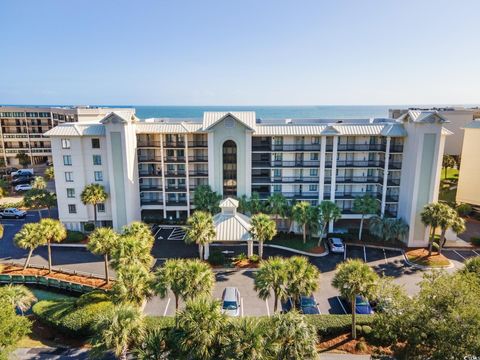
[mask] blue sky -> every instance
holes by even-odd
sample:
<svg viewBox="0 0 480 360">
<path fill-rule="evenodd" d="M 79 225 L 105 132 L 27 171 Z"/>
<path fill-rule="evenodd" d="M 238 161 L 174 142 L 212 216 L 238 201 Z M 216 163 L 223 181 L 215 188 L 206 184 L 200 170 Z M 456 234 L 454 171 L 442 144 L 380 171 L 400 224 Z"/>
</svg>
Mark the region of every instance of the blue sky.
<svg viewBox="0 0 480 360">
<path fill-rule="evenodd" d="M 478 20 L 480 1 L 422 0 L 333 0 L 329 1 L 233 0 L 152 1 L 94 0 L 47 0 L 43 1 L 1 0 L 0 8 L 0 103 L 23 104 L 243 105 L 440 104 L 467 104 L 480 103 L 480 26 Z"/>
</svg>

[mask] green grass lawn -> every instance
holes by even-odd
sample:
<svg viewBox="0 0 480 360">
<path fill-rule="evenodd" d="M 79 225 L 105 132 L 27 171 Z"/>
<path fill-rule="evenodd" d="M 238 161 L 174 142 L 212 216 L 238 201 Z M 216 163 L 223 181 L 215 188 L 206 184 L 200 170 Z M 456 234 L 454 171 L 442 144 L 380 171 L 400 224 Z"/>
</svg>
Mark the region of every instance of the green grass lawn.
<svg viewBox="0 0 480 360">
<path fill-rule="evenodd" d="M 458 176 L 459 170 L 454 168 L 448 168 L 447 171 L 447 175 L 445 178 L 445 168 L 442 168 L 441 175 L 441 180 L 448 179 L 458 179 Z"/>
<path fill-rule="evenodd" d="M 457 189 L 441 189 L 439 192 L 439 200 L 445 201 L 451 203 L 455 203 L 456 199 L 456 195 Z"/>
<path fill-rule="evenodd" d="M 318 246 L 318 238 L 314 238 L 310 241 L 307 235 L 307 241 L 304 245 L 302 235 L 297 235 L 283 234 L 277 236 L 266 244 L 274 244 L 291 248 L 303 251 L 308 251 Z"/>
</svg>

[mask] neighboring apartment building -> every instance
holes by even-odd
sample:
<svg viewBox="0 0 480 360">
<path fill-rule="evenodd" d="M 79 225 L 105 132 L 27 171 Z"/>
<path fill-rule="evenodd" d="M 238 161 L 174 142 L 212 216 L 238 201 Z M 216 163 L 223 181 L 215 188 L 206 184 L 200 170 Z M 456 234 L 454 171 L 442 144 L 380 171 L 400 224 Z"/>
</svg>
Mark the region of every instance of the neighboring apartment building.
<svg viewBox="0 0 480 360">
<path fill-rule="evenodd" d="M 0 157 L 7 166 L 18 166 L 19 163 L 16 157 L 18 153 L 26 153 L 30 158 L 32 164 L 36 164 L 43 163 L 51 159 L 51 149 L 50 140 L 43 134 L 60 123 L 71 122 L 98 121 L 115 109 L 110 108 L 82 107 L 33 107 L 11 106 L 0 106 Z"/>
<path fill-rule="evenodd" d="M 464 127 L 464 137 L 462 153 L 462 160 L 460 169 L 456 199 L 456 203 L 467 203 L 475 206 L 480 211 L 480 162 L 479 158 L 480 150 L 480 119 L 472 122 Z"/>
<path fill-rule="evenodd" d="M 426 243 L 427 233 L 419 214 L 425 204 L 437 200 L 443 149 L 446 136 L 449 132 L 442 127 L 447 120 L 436 112 L 409 112 L 396 121 L 391 119 L 327 120 L 257 120 L 254 112 L 205 112 L 203 119 L 173 120 L 160 119 L 141 121 L 135 117 L 134 111 L 114 111 L 98 123 L 62 124 L 46 133 L 51 138 L 60 218 L 69 229 L 81 229 L 83 224 L 93 219 L 93 208 L 82 204 L 79 197 L 85 185 L 96 182 L 104 185 L 110 195 L 106 203 L 99 207 L 99 220 L 118 228 L 132 221 L 142 219 L 167 219 L 186 218 L 192 210 L 193 192 L 198 185 L 207 184 L 224 196 L 239 197 L 257 192 L 263 200 L 278 191 L 291 200 L 305 200 L 317 205 L 322 200 L 334 200 L 342 210 L 342 219 L 359 219 L 360 215 L 352 212 L 354 198 L 368 193 L 378 200 L 382 215 L 403 218 L 410 226 L 410 231 L 405 241 L 411 246 L 422 246 Z"/>
<path fill-rule="evenodd" d="M 443 125 L 444 127 L 452 132 L 452 135 L 447 138 L 445 146 L 445 155 L 462 155 L 462 147 L 464 135 L 463 128 L 477 118 L 480 118 L 480 108 L 446 107 L 448 108 L 433 108 L 423 109 L 419 108 L 401 109 L 389 109 L 389 117 L 395 119 L 403 115 L 409 111 L 420 111 L 424 114 L 428 114 L 430 112 L 437 112 L 446 119 L 449 121 Z"/>
</svg>

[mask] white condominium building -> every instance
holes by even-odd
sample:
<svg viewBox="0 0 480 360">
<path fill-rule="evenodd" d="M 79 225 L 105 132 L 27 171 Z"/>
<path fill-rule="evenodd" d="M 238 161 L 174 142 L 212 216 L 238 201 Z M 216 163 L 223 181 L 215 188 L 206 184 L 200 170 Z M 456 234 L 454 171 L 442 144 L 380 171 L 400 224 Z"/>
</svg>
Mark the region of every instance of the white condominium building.
<svg viewBox="0 0 480 360">
<path fill-rule="evenodd" d="M 93 220 L 93 206 L 83 206 L 79 195 L 87 184 L 96 183 L 104 185 L 110 198 L 98 207 L 99 221 L 116 228 L 135 220 L 154 220 L 186 218 L 193 209 L 193 192 L 198 185 L 207 184 L 225 197 L 251 196 L 256 191 L 263 200 L 274 193 L 281 193 L 290 200 L 304 200 L 316 205 L 323 200 L 333 201 L 341 208 L 343 219 L 359 219 L 360 215 L 352 212 L 354 197 L 370 194 L 378 200 L 382 216 L 403 218 L 411 227 L 405 242 L 410 246 L 423 246 L 427 240 L 426 228 L 422 225 L 419 215 L 424 205 L 437 199 L 445 136 L 451 132 L 442 127 L 447 119 L 435 112 L 409 111 L 397 120 L 387 119 L 310 120 L 303 119 L 258 120 L 254 112 L 206 112 L 202 119 L 159 119 L 139 120 L 132 109 L 112 112 L 99 122 L 93 123 L 62 124 L 46 133 L 51 139 L 60 218 L 69 229 L 82 229 L 82 225 Z"/>
<path fill-rule="evenodd" d="M 51 150 L 50 139 L 43 134 L 60 123 L 71 122 L 78 122 L 100 120 L 109 113 L 117 109 L 108 108 L 86 107 L 35 107 L 13 106 L 0 106 L 0 159 L 2 159 L 5 165 L 13 165 L 18 166 L 17 154 L 24 153 L 28 155 L 32 164 L 42 163 L 51 160 Z"/>
</svg>

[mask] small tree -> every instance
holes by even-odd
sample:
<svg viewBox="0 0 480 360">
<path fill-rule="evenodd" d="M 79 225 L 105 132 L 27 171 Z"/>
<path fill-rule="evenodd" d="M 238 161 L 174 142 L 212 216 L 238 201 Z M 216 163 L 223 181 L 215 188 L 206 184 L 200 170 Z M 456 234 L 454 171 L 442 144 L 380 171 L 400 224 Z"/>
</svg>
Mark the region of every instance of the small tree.
<svg viewBox="0 0 480 360">
<path fill-rule="evenodd" d="M 360 227 L 358 236 L 360 241 L 362 239 L 363 225 L 365 216 L 369 214 L 374 214 L 378 211 L 379 205 L 378 201 L 372 196 L 367 194 L 363 196 L 355 198 L 352 210 L 357 213 L 360 213 L 361 215 Z"/>
<path fill-rule="evenodd" d="M 269 216 L 265 214 L 260 213 L 255 215 L 251 218 L 251 227 L 250 232 L 251 236 L 259 242 L 259 254 L 260 260 L 263 256 L 263 244 L 265 241 L 269 241 L 273 239 L 277 232 L 276 228 L 276 224 Z"/>
<path fill-rule="evenodd" d="M 50 181 L 54 180 L 54 167 L 52 166 L 48 167 L 47 167 L 44 173 L 45 180 Z"/>
<path fill-rule="evenodd" d="M 60 221 L 48 218 L 47 219 L 43 219 L 39 221 L 40 229 L 40 234 L 46 241 L 48 249 L 48 265 L 50 273 L 52 269 L 52 265 L 51 244 L 53 242 L 61 242 L 66 238 L 67 234 L 66 230 L 64 226 Z"/>
<path fill-rule="evenodd" d="M 92 340 L 93 349 L 92 350 L 93 354 L 98 356 L 110 350 L 114 352 L 115 356 L 122 360 L 127 360 L 129 350 L 133 343 L 137 342 L 143 338 L 145 331 L 144 318 L 139 308 L 130 304 L 119 304 L 112 309 L 112 311 L 106 314 L 99 314 L 98 320 L 94 325 L 94 332 L 95 336 Z"/>
<path fill-rule="evenodd" d="M 38 246 L 46 244 L 46 239 L 42 235 L 41 231 L 41 227 L 39 223 L 28 223 L 24 224 L 20 231 L 14 236 L 15 245 L 23 249 L 28 249 L 29 251 L 24 266 L 24 271 L 28 266 L 33 252 Z"/>
<path fill-rule="evenodd" d="M 294 221 L 298 223 L 302 227 L 303 231 L 303 241 L 304 245 L 306 243 L 306 239 L 307 227 L 310 221 L 311 221 L 310 214 L 310 210 L 309 210 L 311 206 L 309 202 L 303 201 L 295 204 L 292 209 L 292 214 Z"/>
<path fill-rule="evenodd" d="M 46 189 L 46 185 L 47 186 L 44 178 L 40 176 L 36 176 L 32 184 L 32 188 L 37 189 Z"/>
<path fill-rule="evenodd" d="M 264 204 L 262 202 L 258 193 L 257 192 L 253 192 L 249 200 L 249 208 L 250 212 L 252 215 L 257 214 L 262 212 L 264 208 Z"/>
<path fill-rule="evenodd" d="M 96 228 L 89 236 L 89 240 L 87 244 L 87 249 L 94 254 L 98 255 L 102 255 L 104 258 L 105 276 L 105 280 L 108 285 L 109 283 L 109 255 L 114 249 L 117 245 L 119 240 L 119 235 L 111 228 L 104 228 Z"/>
<path fill-rule="evenodd" d="M 2 179 L 0 179 L 0 198 L 2 198 L 8 195 L 9 190 L 10 186 L 8 182 L 6 180 Z"/>
<path fill-rule="evenodd" d="M 425 226 L 430 227 L 429 234 L 429 241 L 428 252 L 429 250 L 428 256 L 431 256 L 432 252 L 433 242 L 434 244 L 436 230 L 440 225 L 442 218 L 448 211 L 449 206 L 444 204 L 438 203 L 432 203 L 425 205 L 421 213 L 421 221 Z"/>
<path fill-rule="evenodd" d="M 258 292 L 258 296 L 263 300 L 270 298 L 273 292 L 274 298 L 274 312 L 276 312 L 278 307 L 278 300 L 285 298 L 286 294 L 286 290 L 285 288 L 287 281 L 287 263 L 285 259 L 278 257 L 274 257 L 261 262 L 258 270 L 255 275 L 254 282 L 254 289 Z"/>
<path fill-rule="evenodd" d="M 80 196 L 81 200 L 84 205 L 92 205 L 94 212 L 94 221 L 96 227 L 97 225 L 97 205 L 103 203 L 108 199 L 108 195 L 103 186 L 99 184 L 90 184 L 85 187 Z"/>
<path fill-rule="evenodd" d="M 375 290 L 378 279 L 378 275 L 368 265 L 357 259 L 348 259 L 348 260 L 338 265 L 336 271 L 335 275 L 332 281 L 332 285 L 339 290 L 341 295 L 350 301 L 352 314 L 352 337 L 356 339 L 356 296 L 362 296 L 367 298 L 375 294 Z"/>
<path fill-rule="evenodd" d="M 135 221 L 126 226 L 122 227 L 122 236 L 131 236 L 135 237 L 139 241 L 145 244 L 149 244 L 153 246 L 155 239 L 152 233 L 150 226 L 142 222 L 138 221 Z"/>
<path fill-rule="evenodd" d="M 31 165 L 31 160 L 29 155 L 25 153 L 22 152 L 17 154 L 16 157 L 18 160 L 20 165 L 24 167 L 25 169 L 30 163 Z"/>
<path fill-rule="evenodd" d="M 401 219 L 386 218 L 382 218 L 378 216 L 372 216 L 369 220 L 369 229 L 371 234 L 375 236 L 388 242 L 399 239 L 407 234 L 409 229 L 408 225 Z"/>
<path fill-rule="evenodd" d="M 341 218 L 341 210 L 333 201 L 323 200 L 318 207 L 319 211 L 319 216 L 321 227 L 320 237 L 319 239 L 318 246 L 320 246 L 328 224 L 332 221 L 334 222 Z"/>
<path fill-rule="evenodd" d="M 199 246 L 199 251 L 200 259 L 204 259 L 204 246 L 210 243 L 215 239 L 216 235 L 216 230 L 213 222 L 213 218 L 211 214 L 207 212 L 197 210 L 188 218 L 187 223 L 186 233 L 185 240 L 188 243 L 195 243 Z"/>
<path fill-rule="evenodd" d="M 112 250 L 110 254 L 112 268 L 117 271 L 123 267 L 139 264 L 149 270 L 154 265 L 154 260 L 151 254 L 152 244 L 133 235 L 123 235 L 118 237 L 117 245 Z"/>
<path fill-rule="evenodd" d="M 153 292 L 151 288 L 152 279 L 152 275 L 149 270 L 141 264 L 137 263 L 123 266 L 118 269 L 116 275 L 116 280 L 112 288 L 113 299 L 115 303 L 130 303 L 143 309 L 148 299 L 152 296 Z"/>
<path fill-rule="evenodd" d="M 444 179 L 447 179 L 448 174 L 448 170 L 449 168 L 453 168 L 456 164 L 456 162 L 452 155 L 444 155 L 443 158 L 442 162 L 442 166 L 444 169 Z"/>
<path fill-rule="evenodd" d="M 287 265 L 286 269 L 287 275 L 286 289 L 286 293 L 294 299 L 293 303 L 295 304 L 299 302 L 302 295 L 309 295 L 318 289 L 320 272 L 316 266 L 312 265 L 306 257 L 296 256 L 287 259 Z"/>
<path fill-rule="evenodd" d="M 267 199 L 269 213 L 275 216 L 275 222 L 278 224 L 279 217 L 285 217 L 287 211 L 288 203 L 284 195 L 280 193 L 274 193 Z"/>
<path fill-rule="evenodd" d="M 45 189 L 33 188 L 25 193 L 23 202 L 26 207 L 31 209 L 35 209 L 39 212 L 39 217 L 42 218 L 42 209 L 47 208 L 49 217 L 51 216 L 51 208 L 57 204 L 56 198 L 56 194 L 52 193 Z"/>
<path fill-rule="evenodd" d="M 21 339 L 30 333 L 31 329 L 31 321 L 26 317 L 17 315 L 14 308 L 9 301 L 5 299 L 0 301 L 0 356 L 3 358 L 8 358 L 9 353 Z"/>
<path fill-rule="evenodd" d="M 440 217 L 439 226 L 441 230 L 441 234 L 440 235 L 438 253 L 441 253 L 442 249 L 446 242 L 446 231 L 450 228 L 457 234 L 464 232 L 466 228 L 465 225 L 465 220 L 458 215 L 457 211 L 456 211 L 448 206 L 445 206 L 442 211 L 442 216 Z"/>
<path fill-rule="evenodd" d="M 219 204 L 221 199 L 221 195 L 213 191 L 209 185 L 199 185 L 195 190 L 193 197 L 193 203 L 195 206 L 196 210 L 204 211 L 213 214 L 219 212 Z"/>
<path fill-rule="evenodd" d="M 27 287 L 23 285 L 14 285 L 10 284 L 0 288 L 0 300 L 5 300 L 11 304 L 15 308 L 19 309 L 22 314 L 29 309 L 37 300 L 33 293 Z"/>
</svg>

